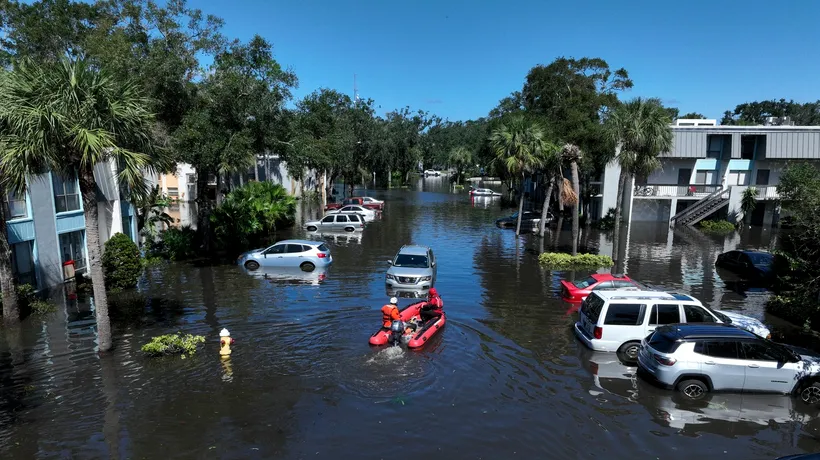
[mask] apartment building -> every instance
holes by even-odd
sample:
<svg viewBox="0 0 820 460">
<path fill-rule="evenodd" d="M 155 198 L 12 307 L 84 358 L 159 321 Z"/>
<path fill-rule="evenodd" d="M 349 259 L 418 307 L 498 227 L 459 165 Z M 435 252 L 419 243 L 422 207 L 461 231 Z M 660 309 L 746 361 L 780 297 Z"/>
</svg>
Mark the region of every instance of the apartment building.
<svg viewBox="0 0 820 460">
<path fill-rule="evenodd" d="M 7 214 L 8 237 L 12 252 L 12 269 L 18 283 L 28 283 L 40 290 L 64 283 L 63 263 L 72 260 L 78 273 L 87 271 L 88 255 L 85 232 L 86 228 L 83 204 L 76 175 L 65 177 L 52 172 L 29 178 L 26 194 L 7 193 L 4 198 Z M 116 179 L 116 166 L 114 161 L 95 165 L 95 177 L 99 187 L 98 202 L 100 239 L 103 243 L 116 233 L 124 233 L 136 242 L 137 226 L 133 204 L 121 199 L 119 186 Z"/>
<path fill-rule="evenodd" d="M 820 126 L 793 126 L 788 119 L 770 118 L 764 126 L 718 126 L 715 120 L 678 120 L 672 127 L 674 137 L 671 151 L 660 153 L 661 167 L 647 177 L 637 177 L 625 191 L 623 212 L 630 222 L 666 221 L 673 225 L 693 225 L 704 219 L 721 218 L 732 220 L 742 217 L 740 206 L 744 190 L 754 186 L 758 204 L 751 216 L 752 225 L 776 225 L 780 214 L 777 191 L 780 174 L 791 161 L 816 161 L 820 167 Z M 615 206 L 620 168 L 616 161 L 607 166 L 602 182 L 601 215 Z"/>
</svg>

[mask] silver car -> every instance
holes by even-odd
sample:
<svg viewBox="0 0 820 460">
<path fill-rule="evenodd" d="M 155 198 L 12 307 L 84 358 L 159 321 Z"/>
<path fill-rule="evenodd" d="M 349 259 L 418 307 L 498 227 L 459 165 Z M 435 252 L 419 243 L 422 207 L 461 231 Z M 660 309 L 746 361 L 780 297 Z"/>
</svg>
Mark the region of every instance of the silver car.
<svg viewBox="0 0 820 460">
<path fill-rule="evenodd" d="M 317 221 L 309 221 L 304 224 L 304 228 L 309 231 L 344 231 L 348 232 L 363 231 L 365 223 L 365 218 L 358 214 L 330 214 Z"/>
<path fill-rule="evenodd" d="M 436 260 L 431 248 L 417 245 L 404 245 L 399 251 L 393 260 L 387 261 L 391 265 L 386 274 L 386 288 L 392 290 L 420 290 L 429 289 L 434 286 L 436 275 Z"/>
<path fill-rule="evenodd" d="M 785 346 L 760 337 L 752 332 L 729 325 L 716 323 L 704 324 L 673 324 L 659 327 L 642 341 L 638 359 L 638 375 L 652 382 L 680 391 L 686 398 L 694 400 L 703 399 L 709 391 L 729 391 L 798 394 L 803 401 L 810 404 L 820 403 L 820 358 L 812 355 L 810 351 Z"/>
<path fill-rule="evenodd" d="M 307 240 L 282 240 L 267 248 L 257 249 L 243 253 L 238 260 L 238 264 L 249 270 L 255 270 L 261 267 L 297 267 L 304 271 L 312 271 L 318 267 L 323 268 L 328 267 L 332 262 L 332 257 L 329 249 L 323 242 Z"/>
</svg>

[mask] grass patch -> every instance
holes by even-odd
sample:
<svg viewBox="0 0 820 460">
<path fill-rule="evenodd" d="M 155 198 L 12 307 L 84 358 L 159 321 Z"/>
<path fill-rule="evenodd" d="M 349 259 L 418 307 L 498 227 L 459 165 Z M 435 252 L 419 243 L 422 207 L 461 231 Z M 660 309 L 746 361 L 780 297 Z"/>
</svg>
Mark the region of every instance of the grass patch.
<svg viewBox="0 0 820 460">
<path fill-rule="evenodd" d="M 141 347 L 142 352 L 152 357 L 161 356 L 172 354 L 181 354 L 183 358 L 195 354 L 197 350 L 198 345 L 205 342 L 204 336 L 195 336 L 190 334 L 182 335 L 182 333 L 177 333 L 173 334 L 169 334 L 153 337 L 150 342 Z"/>
<path fill-rule="evenodd" d="M 548 267 L 558 269 L 567 269 L 583 267 L 610 267 L 614 265 L 614 262 L 610 256 L 591 254 L 579 254 L 574 256 L 566 253 L 544 253 L 539 256 L 539 262 Z"/>
<path fill-rule="evenodd" d="M 717 221 L 712 221 L 706 220 L 700 222 L 699 225 L 702 230 L 707 232 L 718 233 L 729 233 L 733 232 L 737 229 L 734 224 L 730 222 L 725 220 Z"/>
</svg>

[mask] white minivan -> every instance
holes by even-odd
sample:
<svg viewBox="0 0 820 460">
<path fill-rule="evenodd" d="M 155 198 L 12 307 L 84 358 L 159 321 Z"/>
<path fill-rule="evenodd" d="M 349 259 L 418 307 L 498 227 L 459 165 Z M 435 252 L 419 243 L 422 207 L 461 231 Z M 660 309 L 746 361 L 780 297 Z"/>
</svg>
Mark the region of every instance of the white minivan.
<svg viewBox="0 0 820 460">
<path fill-rule="evenodd" d="M 617 352 L 620 359 L 626 362 L 636 362 L 641 341 L 659 325 L 681 323 L 727 323 L 750 331 L 764 338 L 770 338 L 770 330 L 758 320 L 738 313 L 714 310 L 703 305 L 699 300 L 684 294 L 654 291 L 593 291 L 583 302 L 579 312 L 579 319 L 574 326 L 575 335 L 587 346 L 596 351 Z"/>
</svg>

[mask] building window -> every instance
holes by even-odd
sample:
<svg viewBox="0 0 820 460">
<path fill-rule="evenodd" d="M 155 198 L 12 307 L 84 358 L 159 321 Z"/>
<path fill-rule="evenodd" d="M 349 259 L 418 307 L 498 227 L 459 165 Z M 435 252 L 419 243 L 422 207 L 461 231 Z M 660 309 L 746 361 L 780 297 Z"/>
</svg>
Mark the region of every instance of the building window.
<svg viewBox="0 0 820 460">
<path fill-rule="evenodd" d="M 175 199 L 179 197 L 179 192 L 178 187 L 168 187 L 167 189 L 167 193 L 169 197 Z"/>
<path fill-rule="evenodd" d="M 133 241 L 135 241 L 133 234 L 133 230 L 132 226 L 133 222 L 133 217 L 131 216 L 124 215 L 122 219 L 123 233 L 127 236 Z"/>
<path fill-rule="evenodd" d="M 27 211 L 26 198 L 25 194 L 17 194 L 14 192 L 7 192 L 5 202 L 7 216 L 8 220 L 27 218 Z"/>
<path fill-rule="evenodd" d="M 12 272 L 18 284 L 29 284 L 36 288 L 36 280 L 33 253 L 33 246 L 31 241 L 25 241 L 17 244 L 10 245 L 11 252 Z"/>
<path fill-rule="evenodd" d="M 86 262 L 84 238 L 84 230 L 77 231 L 61 234 L 59 236 L 60 246 L 63 264 L 64 263 L 72 259 L 74 261 L 75 271 L 86 267 Z"/>
<path fill-rule="evenodd" d="M 724 152 L 730 152 L 731 148 L 731 135 L 709 135 L 708 139 L 707 158 L 711 158 L 721 160 L 724 156 Z"/>
<path fill-rule="evenodd" d="M 80 197 L 76 175 L 72 174 L 68 176 L 63 176 L 56 174 L 52 174 L 53 185 L 55 200 L 55 208 L 57 213 L 80 210 Z"/>
<path fill-rule="evenodd" d="M 704 185 L 713 185 L 713 171 L 697 171 L 695 177 L 695 184 Z"/>
</svg>

